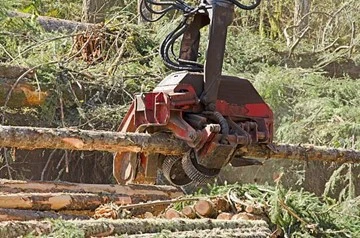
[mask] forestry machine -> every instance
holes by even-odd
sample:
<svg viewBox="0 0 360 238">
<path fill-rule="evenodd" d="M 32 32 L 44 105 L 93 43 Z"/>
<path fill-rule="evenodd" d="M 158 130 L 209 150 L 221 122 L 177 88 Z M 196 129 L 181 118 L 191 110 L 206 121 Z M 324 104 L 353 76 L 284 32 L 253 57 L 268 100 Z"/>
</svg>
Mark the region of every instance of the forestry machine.
<svg viewBox="0 0 360 238">
<path fill-rule="evenodd" d="M 218 175 L 221 169 L 228 164 L 235 166 L 241 166 L 259 164 L 259 161 L 235 154 L 237 150 L 255 144 L 271 145 L 273 134 L 273 114 L 271 110 L 248 80 L 232 76 L 221 75 L 225 49 L 227 30 L 233 19 L 235 6 L 245 10 L 251 10 L 257 7 L 261 0 L 255 0 L 252 4 L 246 5 L 235 0 L 202 0 L 198 7 L 193 7 L 181 0 L 166 1 L 152 0 L 142 0 L 140 7 L 142 17 L 149 21 L 158 20 L 171 10 L 177 10 L 183 13 L 183 18 L 179 25 L 164 39 L 160 47 L 160 53 L 165 65 L 169 68 L 176 71 L 163 79 L 152 92 L 144 93 L 135 96 L 133 103 L 119 127 L 118 131 L 123 132 L 148 133 L 169 133 L 188 144 L 189 151 L 181 156 L 128 152 L 120 152 L 114 155 L 113 174 L 119 184 L 138 183 L 155 183 L 158 173 L 162 172 L 164 177 L 173 185 L 182 187 L 209 182 Z M 197 61 L 199 55 L 200 29 L 209 24 L 209 31 L 207 48 L 204 66 Z M 157 13 L 159 17 L 155 20 L 148 17 Z M 175 42 L 181 38 L 180 45 L 174 47 Z M 174 54 L 175 48 L 179 48 L 179 54 Z"/>
</svg>

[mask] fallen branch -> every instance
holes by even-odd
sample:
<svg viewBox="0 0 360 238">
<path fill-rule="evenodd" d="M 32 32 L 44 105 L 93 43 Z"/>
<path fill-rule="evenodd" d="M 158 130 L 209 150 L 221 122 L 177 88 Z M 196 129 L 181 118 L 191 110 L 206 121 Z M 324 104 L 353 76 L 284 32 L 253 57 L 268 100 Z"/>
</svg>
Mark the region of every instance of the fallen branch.
<svg viewBox="0 0 360 238">
<path fill-rule="evenodd" d="M 64 223 L 77 228 L 83 231 L 86 237 L 94 236 L 107 235 L 105 236 L 126 234 L 128 235 L 152 233 L 158 233 L 164 230 L 168 230 L 171 232 L 175 232 L 199 230 L 220 229 L 240 229 L 248 233 L 254 231 L 262 231 L 263 235 L 257 237 L 269 237 L 270 231 L 266 222 L 262 221 L 256 221 L 234 220 L 229 221 L 223 220 L 198 219 L 194 220 L 188 219 L 175 219 L 171 220 L 165 219 L 134 219 L 114 220 L 105 219 L 101 220 L 76 221 L 64 221 Z M 4 222 L 0 223 L 0 237 L 14 237 L 25 236 L 32 232 L 32 235 L 43 235 L 50 234 L 54 225 L 51 221 L 44 221 L 40 222 L 30 221 L 25 222 Z"/>
<path fill-rule="evenodd" d="M 54 31 L 69 32 L 82 31 L 89 30 L 101 27 L 101 25 L 97 24 L 85 23 L 56 18 L 43 16 L 38 16 L 34 19 L 44 28 L 45 31 Z M 8 16 L 10 17 L 19 18 L 26 18 L 28 19 L 33 18 L 34 15 L 18 12 L 10 11 L 12 12 L 8 12 Z"/>
<path fill-rule="evenodd" d="M 57 149 L 80 150 L 95 150 L 112 152 L 127 151 L 180 155 L 188 151 L 189 147 L 182 141 L 166 133 L 147 134 L 143 133 L 123 133 L 107 131 L 97 131 L 47 128 L 25 127 L 0 126 L 0 147 L 11 147 L 23 149 L 30 149 L 44 148 Z M 273 147 L 273 152 L 266 148 L 258 145 L 254 145 L 240 151 L 239 154 L 249 157 L 260 158 L 267 158 L 311 161 L 309 160 L 342 163 L 360 163 L 360 151 L 321 147 L 308 145 L 274 144 Z"/>
<path fill-rule="evenodd" d="M 10 180 L 0 179 L 0 191 L 3 193 L 13 193 L 11 194 L 21 193 L 88 193 L 108 195 L 121 194 L 131 197 L 133 203 L 145 202 L 151 200 L 166 200 L 178 197 L 184 194 L 179 189 L 171 186 L 138 185 L 137 184 L 129 185 L 121 185 L 91 184 L 68 183 L 62 182 L 44 182 L 28 181 Z"/>
</svg>

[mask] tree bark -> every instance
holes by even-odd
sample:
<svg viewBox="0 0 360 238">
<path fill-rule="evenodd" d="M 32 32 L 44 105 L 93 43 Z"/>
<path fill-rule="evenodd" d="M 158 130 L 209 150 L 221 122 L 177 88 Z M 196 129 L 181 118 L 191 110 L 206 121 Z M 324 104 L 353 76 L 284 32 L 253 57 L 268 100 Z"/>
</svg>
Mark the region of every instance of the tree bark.
<svg viewBox="0 0 360 238">
<path fill-rule="evenodd" d="M 31 149 L 44 148 L 57 149 L 80 150 L 96 150 L 114 152 L 124 151 L 137 152 L 157 153 L 164 154 L 180 155 L 187 152 L 189 148 L 184 142 L 168 134 L 162 133 L 153 134 L 135 133 L 124 133 L 105 131 L 92 131 L 86 130 L 64 129 L 25 127 L 0 126 L 0 147 L 11 147 L 23 149 Z M 255 145 L 244 148 L 239 151 L 239 155 L 257 158 L 267 158 L 297 160 L 307 161 L 311 160 L 318 161 L 342 163 L 360 163 L 360 151 L 352 150 L 330 148 L 308 145 L 274 144 L 271 151 L 263 146 Z"/>
<path fill-rule="evenodd" d="M 101 27 L 101 25 L 98 25 L 89 23 L 85 23 L 73 21 L 62 19 L 50 17 L 42 16 L 37 16 L 36 19 L 39 24 L 43 27 L 45 31 L 49 31 L 49 32 L 53 31 L 66 32 L 70 33 L 80 31 L 84 31 L 93 29 Z M 12 12 L 8 12 L 8 16 L 10 17 L 25 18 L 32 18 L 33 16 L 32 14 L 28 14 L 24 13 L 11 11 Z"/>
<path fill-rule="evenodd" d="M 90 219 L 90 217 L 89 216 L 77 215 L 73 215 L 63 214 L 55 212 L 49 211 L 25 210 L 17 209 L 8 209 L 0 208 L 0 221 L 26 221 L 31 220 L 52 219 L 60 219 L 60 218 L 65 220 L 82 219 L 80 220 Z"/>
<path fill-rule="evenodd" d="M 128 195 L 124 194 L 115 194 L 107 195 L 101 194 L 79 193 L 17 193 L 15 194 L 0 194 L 0 208 L 15 209 L 27 209 L 44 211 L 49 210 L 93 210 L 103 204 L 108 203 L 113 203 L 119 205 L 131 204 L 133 202 L 132 198 Z"/>
<path fill-rule="evenodd" d="M 294 30 L 294 39 L 295 41 L 298 37 L 298 34 L 302 32 L 309 24 L 309 17 L 311 17 L 307 14 L 310 12 L 311 3 L 311 0 L 295 0 L 294 19 L 294 25 L 298 27 L 295 27 Z"/>
<path fill-rule="evenodd" d="M 130 197 L 133 203 L 145 202 L 151 200 L 166 200 L 176 198 L 184 194 L 179 189 L 171 186 L 138 185 L 137 184 L 129 185 L 121 185 L 91 184 L 68 183 L 60 182 L 44 182 L 28 181 L 10 180 L 0 179 L 0 191 L 4 193 L 74 193 L 88 193 L 108 195 L 110 196 L 120 194 Z"/>
<path fill-rule="evenodd" d="M 124 219 L 114 220 L 102 219 L 104 220 L 86 221 L 64 221 L 64 225 L 66 224 L 70 227 L 84 231 L 85 237 L 98 236 L 103 236 L 120 235 L 125 234 L 129 235 L 142 234 L 137 237 L 143 237 L 144 234 L 148 233 L 155 234 L 160 232 L 163 230 L 168 230 L 172 232 L 193 231 L 216 229 L 241 229 L 242 233 L 247 233 L 249 237 L 254 237 L 252 233 L 260 232 L 257 237 L 270 237 L 270 231 L 266 222 L 262 221 L 255 221 L 233 220 L 229 221 L 223 220 L 197 219 L 175 219 L 171 220 L 165 219 Z M 4 222 L 0 223 L 0 237 L 15 237 L 24 236 L 32 232 L 33 235 L 43 235 L 50 234 L 54 225 L 52 222 L 46 221 L 39 222 L 31 221 L 25 222 Z"/>
<path fill-rule="evenodd" d="M 22 127 L 0 126 L 0 146 L 5 147 L 14 147 L 24 149 L 49 148 L 56 149 L 85 150 L 99 150 L 113 152 L 126 151 L 171 154 L 178 154 L 187 150 L 185 144 L 180 142 L 173 137 L 165 135 L 161 133 L 155 134 L 123 133 L 107 131 L 91 131 L 71 129 L 40 128 L 32 127 Z"/>
<path fill-rule="evenodd" d="M 106 14 L 112 6 L 118 6 L 120 7 L 125 5 L 123 0 L 83 0 L 83 14 L 82 21 L 90 23 L 97 23 L 104 22 L 105 20 Z"/>
</svg>

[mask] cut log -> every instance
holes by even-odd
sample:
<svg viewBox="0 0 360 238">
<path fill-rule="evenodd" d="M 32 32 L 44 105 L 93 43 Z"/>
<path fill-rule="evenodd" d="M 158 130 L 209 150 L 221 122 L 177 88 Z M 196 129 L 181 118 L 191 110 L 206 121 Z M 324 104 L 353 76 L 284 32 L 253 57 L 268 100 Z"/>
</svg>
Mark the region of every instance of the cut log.
<svg viewBox="0 0 360 238">
<path fill-rule="evenodd" d="M 216 212 L 226 212 L 230 211 L 231 207 L 229 203 L 225 198 L 220 197 L 218 198 L 212 199 L 212 201 L 216 210 L 218 211 Z"/>
<path fill-rule="evenodd" d="M 160 133 L 153 134 L 135 133 L 124 133 L 105 131 L 97 131 L 47 128 L 25 127 L 0 126 L 0 147 L 12 147 L 24 149 L 48 148 L 55 149 L 82 150 L 96 150 L 114 152 L 125 151 L 154 153 L 178 155 L 186 153 L 189 148 L 184 142 L 168 134 Z M 330 148 L 308 145 L 273 144 L 273 152 L 266 148 L 258 145 L 254 145 L 240 151 L 239 155 L 258 158 L 265 158 L 286 159 L 307 161 L 311 160 L 318 161 L 342 163 L 360 163 L 360 151 Z"/>
<path fill-rule="evenodd" d="M 130 196 L 121 194 L 104 195 L 104 194 L 76 193 L 18 193 L 14 194 L 0 194 L 0 208 L 17 209 L 29 209 L 45 211 L 46 210 L 94 210 L 98 207 L 103 204 L 109 203 L 113 203 L 118 205 L 131 204 L 132 200 Z"/>
<path fill-rule="evenodd" d="M 260 205 L 256 204 L 250 204 L 252 205 L 248 205 L 245 209 L 246 212 L 249 213 L 256 215 L 259 215 L 264 214 L 264 210 L 263 209 Z"/>
<path fill-rule="evenodd" d="M 168 230 L 172 232 L 217 229 L 244 229 L 249 232 L 249 228 L 253 231 L 262 231 L 265 236 L 257 236 L 260 237 L 269 237 L 270 231 L 266 222 L 262 221 L 255 221 L 233 220 L 229 221 L 221 220 L 199 219 L 177 219 L 173 220 L 163 219 L 135 219 L 113 220 L 104 219 L 102 220 L 74 221 L 63 221 L 64 225 L 77 228 L 84 233 L 85 237 L 98 236 L 102 234 L 108 234 L 106 236 L 127 234 L 128 235 L 150 233 L 158 233 L 164 230 Z M 14 237 L 25 236 L 32 232 L 33 236 L 50 234 L 54 225 L 52 222 L 48 221 L 34 222 L 36 221 L 29 221 L 25 222 L 0 222 L 0 237 Z"/>
<path fill-rule="evenodd" d="M 0 221 L 24 221 L 31 220 L 52 219 L 60 219 L 60 218 L 65 220 L 82 219 L 80 220 L 89 219 L 91 218 L 89 216 L 77 215 L 73 215 L 63 214 L 55 212 L 49 211 L 24 210 L 18 209 L 6 209 L 0 208 Z"/>
<path fill-rule="evenodd" d="M 193 219 L 197 217 L 197 215 L 193 207 L 194 206 L 185 206 L 182 210 L 181 212 L 184 216 L 188 218 Z"/>
<path fill-rule="evenodd" d="M 85 23 L 56 18 L 44 16 L 38 16 L 34 19 L 44 28 L 45 31 L 49 31 L 72 32 L 89 30 L 99 28 L 103 27 L 100 25 L 88 23 Z M 34 17 L 34 15 L 30 14 L 12 11 L 7 13 L 9 17 L 23 18 L 27 18 L 29 19 Z"/>
<path fill-rule="evenodd" d="M 172 208 L 170 208 L 166 210 L 164 216 L 167 219 L 176 219 L 181 218 L 184 216 L 181 213 L 176 210 Z"/>
<path fill-rule="evenodd" d="M 231 220 L 231 219 L 234 214 L 225 212 L 223 212 L 219 214 L 216 219 L 223 220 Z"/>
<path fill-rule="evenodd" d="M 205 200 L 200 200 L 195 203 L 194 208 L 197 214 L 202 217 L 209 218 L 213 218 L 217 216 L 217 214 L 215 206 L 211 201 Z"/>
<path fill-rule="evenodd" d="M 150 212 L 145 212 L 143 216 L 145 219 L 155 218 L 154 214 Z"/>
<path fill-rule="evenodd" d="M 131 197 L 132 202 L 135 203 L 144 202 L 154 200 L 163 200 L 175 198 L 184 194 L 177 188 L 170 186 L 139 185 L 136 184 L 132 185 L 121 185 L 89 184 L 70 183 L 60 182 L 46 182 L 26 181 L 10 180 L 0 179 L 0 191 L 3 193 L 74 193 L 88 193 L 109 195 L 117 195 L 122 194 Z"/>
</svg>

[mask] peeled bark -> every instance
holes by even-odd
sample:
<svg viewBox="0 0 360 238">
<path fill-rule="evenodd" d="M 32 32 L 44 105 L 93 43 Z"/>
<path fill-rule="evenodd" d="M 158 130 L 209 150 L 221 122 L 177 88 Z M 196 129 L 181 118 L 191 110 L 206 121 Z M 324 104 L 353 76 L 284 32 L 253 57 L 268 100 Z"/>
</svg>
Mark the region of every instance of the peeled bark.
<svg viewBox="0 0 360 238">
<path fill-rule="evenodd" d="M 219 214 L 216 219 L 223 220 L 231 220 L 231 218 L 232 218 L 234 214 L 225 212 L 223 212 Z"/>
<path fill-rule="evenodd" d="M 0 208 L 0 221 L 24 221 L 31 220 L 52 219 L 60 219 L 60 218 L 65 220 L 82 219 L 82 220 L 91 218 L 89 216 L 79 215 L 75 215 L 63 214 L 55 212 L 49 211 L 25 210 L 17 209 L 6 209 Z"/>
<path fill-rule="evenodd" d="M 266 222 L 262 221 L 255 221 L 233 220 L 229 221 L 204 219 L 175 219 L 171 220 L 165 219 L 134 219 L 114 220 L 102 219 L 104 220 L 72 221 L 63 222 L 82 231 L 84 231 L 85 237 L 96 236 L 101 236 L 120 235 L 124 234 L 131 235 L 140 234 L 143 238 L 143 234 L 150 233 L 155 234 L 167 229 L 172 232 L 193 231 L 215 229 L 241 229 L 246 233 L 250 233 L 248 237 L 252 237 L 251 232 L 262 232 L 262 236 L 254 236 L 257 237 L 269 237 L 270 231 Z M 0 237 L 15 237 L 24 236 L 32 232 L 33 235 L 44 235 L 48 234 L 52 231 L 53 223 L 47 221 L 39 222 L 30 221 L 26 222 L 4 222 L 0 223 Z"/>
<path fill-rule="evenodd" d="M 151 200 L 163 200 L 175 198 L 184 194 L 177 188 L 170 186 L 139 185 L 136 184 L 132 185 L 121 185 L 89 184 L 69 183 L 59 182 L 47 182 L 25 181 L 10 180 L 0 179 L 0 191 L 4 193 L 57 193 L 88 193 L 110 195 L 122 194 L 130 197 L 133 203 L 143 202 Z"/>
<path fill-rule="evenodd" d="M 95 150 L 113 152 L 129 151 L 130 152 L 141 152 L 177 155 L 181 155 L 187 152 L 190 148 L 182 141 L 169 134 L 161 133 L 152 134 L 138 133 L 123 133 L 107 131 L 97 131 L 47 128 L 25 127 L 0 126 L 0 147 L 11 147 L 23 149 L 31 149 L 44 148 L 57 149 L 80 150 Z M 308 160 L 341 163 L 360 163 L 360 151 L 330 148 L 308 145 L 274 144 L 271 152 L 267 147 L 257 145 L 253 145 L 239 151 L 239 155 L 256 158 L 267 158 L 297 160 L 308 161 Z"/>
</svg>

